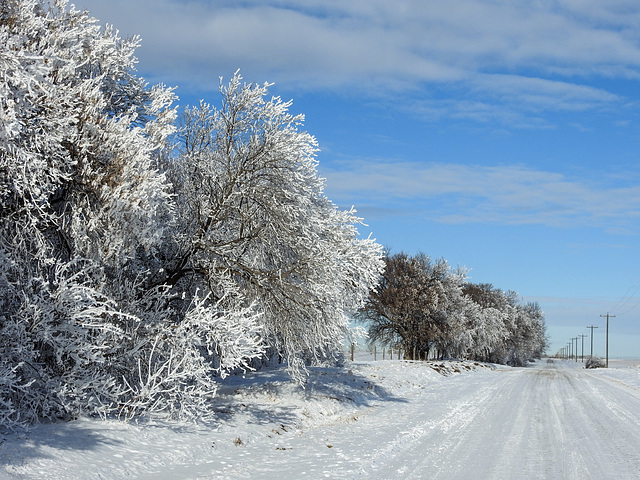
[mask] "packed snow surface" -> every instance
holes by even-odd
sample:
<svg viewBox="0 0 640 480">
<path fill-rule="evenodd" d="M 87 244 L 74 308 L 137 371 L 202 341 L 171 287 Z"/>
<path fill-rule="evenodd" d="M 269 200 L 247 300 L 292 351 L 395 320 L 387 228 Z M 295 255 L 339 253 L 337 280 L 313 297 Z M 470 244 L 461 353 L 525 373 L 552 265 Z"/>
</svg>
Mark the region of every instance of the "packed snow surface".
<svg viewBox="0 0 640 480">
<path fill-rule="evenodd" d="M 0 477 L 10 479 L 166 479 L 405 478 L 462 479 L 550 478 L 567 479 L 640 479 L 640 362 L 610 361 L 610 369 L 584 370 L 581 363 L 547 359 L 525 368 L 511 368 L 467 362 L 356 361 L 341 368 L 312 368 L 306 388 L 297 387 L 280 367 L 225 379 L 218 396 L 218 420 L 212 425 L 180 425 L 158 422 L 137 424 L 85 419 L 61 424 L 41 425 L 30 431 L 0 435 Z"/>
</svg>

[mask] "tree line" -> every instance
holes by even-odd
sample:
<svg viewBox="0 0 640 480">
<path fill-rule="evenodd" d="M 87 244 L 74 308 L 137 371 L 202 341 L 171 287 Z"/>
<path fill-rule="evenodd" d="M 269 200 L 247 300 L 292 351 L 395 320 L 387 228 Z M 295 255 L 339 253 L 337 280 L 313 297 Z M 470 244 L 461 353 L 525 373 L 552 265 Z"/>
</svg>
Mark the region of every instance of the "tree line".
<svg viewBox="0 0 640 480">
<path fill-rule="evenodd" d="M 317 139 L 303 130 L 304 116 L 289 114 L 291 103 L 268 95 L 269 84 L 245 84 L 238 73 L 219 85 L 220 101 L 217 106 L 204 102 L 178 113 L 174 89 L 162 85 L 150 86 L 135 71 L 138 38 L 122 39 L 112 27 L 103 28 L 88 13 L 69 8 L 66 0 L 0 0 L 0 375 L 0 427 L 15 428 L 42 419 L 67 419 L 82 415 L 114 416 L 126 419 L 145 414 L 205 419 L 213 415 L 218 379 L 234 371 L 256 368 L 264 358 L 282 358 L 294 378 L 303 381 L 307 365 L 340 360 L 351 316 L 361 310 L 371 317 L 372 336 L 415 352 L 512 360 L 532 354 L 522 347 L 535 330 L 530 318 L 540 310 L 516 304 L 515 298 L 478 285 L 478 293 L 456 273 L 421 256 L 394 265 L 378 243 L 357 233 L 362 221 L 353 209 L 342 211 L 324 195 L 324 181 L 317 172 Z M 399 284 L 402 268 L 434 283 L 416 295 Z M 398 300 L 402 297 L 425 309 L 420 315 Z"/>
<path fill-rule="evenodd" d="M 403 252 L 385 256 L 385 268 L 378 288 L 372 291 L 363 308 L 358 314 L 359 319 L 368 323 L 370 341 L 402 349 L 407 359 L 454 358 L 521 366 L 534 359 L 540 358 L 548 345 L 544 315 L 537 303 L 521 303 L 516 292 L 509 291 L 505 292 L 489 284 L 475 284 L 467 281 L 467 273 L 463 268 L 452 269 L 444 259 L 434 261 L 423 253 L 411 256 Z"/>
</svg>

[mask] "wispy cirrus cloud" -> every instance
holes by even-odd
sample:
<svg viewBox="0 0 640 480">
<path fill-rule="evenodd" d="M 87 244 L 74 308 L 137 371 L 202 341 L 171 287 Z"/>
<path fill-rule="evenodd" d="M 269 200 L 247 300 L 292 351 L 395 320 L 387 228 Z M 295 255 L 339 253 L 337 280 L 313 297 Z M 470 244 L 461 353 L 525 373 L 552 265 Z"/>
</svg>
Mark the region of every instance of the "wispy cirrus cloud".
<svg viewBox="0 0 640 480">
<path fill-rule="evenodd" d="M 637 173 L 630 173 L 625 184 L 605 182 L 607 174 L 600 175 L 597 181 L 591 179 L 517 165 L 489 166 L 475 165 L 374 161 L 369 160 L 342 163 L 339 170 L 324 169 L 323 173 L 327 177 L 330 197 L 341 203 L 358 203 L 359 197 L 368 199 L 367 209 L 395 206 L 397 212 L 408 206 L 426 219 L 443 223 L 464 224 L 482 223 L 511 225 L 520 224 L 536 224 L 554 227 L 593 227 L 621 233 L 634 234 L 639 233 L 638 221 L 640 217 L 640 190 Z"/>
<path fill-rule="evenodd" d="M 526 77 L 515 75 L 495 74 L 493 75 L 478 75 L 473 82 L 473 89 L 481 94 L 488 95 L 504 103 L 518 104 L 534 111 L 552 110 L 582 111 L 595 109 L 619 103 L 621 99 L 616 95 L 601 89 L 585 85 L 579 85 L 563 81 Z"/>
</svg>

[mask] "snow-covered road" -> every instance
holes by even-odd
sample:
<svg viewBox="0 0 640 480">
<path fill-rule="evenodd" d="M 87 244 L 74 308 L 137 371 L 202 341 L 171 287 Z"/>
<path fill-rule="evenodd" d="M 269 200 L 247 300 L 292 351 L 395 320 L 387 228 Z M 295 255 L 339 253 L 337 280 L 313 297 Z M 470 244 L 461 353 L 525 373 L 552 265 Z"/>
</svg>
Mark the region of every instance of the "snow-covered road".
<svg viewBox="0 0 640 480">
<path fill-rule="evenodd" d="M 301 392 L 278 370 L 230 380 L 220 392 L 220 418 L 215 427 L 136 426 L 86 420 L 68 424 L 42 426 L 26 435 L 6 435 L 0 445 L 0 460 L 7 478 L 79 478 L 214 479 L 356 478 L 391 479 L 420 478 L 437 479 L 590 479 L 640 479 L 640 368 L 635 364 L 627 368 L 585 370 L 572 362 L 548 360 L 525 368 L 488 368 L 472 363 L 441 364 L 453 375 L 442 376 L 424 363 L 402 362 L 357 362 L 344 369 L 314 369 L 307 389 Z"/>
<path fill-rule="evenodd" d="M 359 476 L 372 478 L 489 479 L 557 478 L 570 479 L 640 478 L 640 391 L 634 387 L 582 369 L 568 368 L 566 362 L 550 362 L 532 368 L 501 370 L 499 375 L 475 381 L 467 376 L 453 379 L 423 397 L 418 408 L 399 407 L 395 413 L 387 412 L 389 423 L 388 437 L 358 469 Z M 438 396 L 449 398 L 450 402 L 437 402 Z M 403 423 L 411 427 L 402 429 Z"/>
<path fill-rule="evenodd" d="M 431 386 L 406 402 L 397 402 L 371 411 L 354 422 L 334 428 L 308 432 L 297 441 L 306 446 L 302 456 L 292 447 L 289 459 L 286 451 L 257 463 L 253 475 L 263 471 L 270 462 L 273 466 L 272 473 L 279 472 L 283 478 L 293 478 L 296 473 L 305 472 L 314 476 L 321 474 L 333 478 L 521 479 L 529 478 L 592 479 L 640 479 L 640 389 L 596 372 L 575 368 L 572 363 L 548 361 L 526 369 L 503 369 L 483 374 L 455 376 Z M 325 445 L 331 445 L 331 451 L 322 452 Z"/>
</svg>

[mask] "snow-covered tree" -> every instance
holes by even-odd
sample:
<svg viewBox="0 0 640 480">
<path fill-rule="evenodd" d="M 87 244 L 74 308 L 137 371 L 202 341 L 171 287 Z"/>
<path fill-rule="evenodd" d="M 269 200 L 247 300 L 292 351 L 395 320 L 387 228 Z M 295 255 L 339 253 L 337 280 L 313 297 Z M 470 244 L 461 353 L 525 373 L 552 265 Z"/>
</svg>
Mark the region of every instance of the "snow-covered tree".
<svg viewBox="0 0 640 480">
<path fill-rule="evenodd" d="M 452 270 L 444 259 L 432 262 L 429 257 L 421 253 L 414 256 L 401 253 L 386 257 L 386 266 L 379 289 L 372 291 L 364 307 L 359 313 L 359 318 L 368 322 L 370 341 L 401 347 L 404 351 L 405 358 L 426 358 L 431 355 L 441 358 L 452 357 L 515 365 L 523 365 L 530 360 L 542 356 L 547 344 L 543 313 L 537 304 L 520 304 L 514 292 L 504 292 L 488 284 L 472 284 L 467 282 L 465 269 Z"/>
<path fill-rule="evenodd" d="M 544 319 L 544 315 L 539 305 L 535 302 L 531 302 L 524 304 L 517 304 L 515 311 L 514 328 L 511 335 L 511 344 L 513 347 L 509 353 L 509 357 L 506 363 L 520 366 L 525 365 L 530 361 L 541 358 L 545 351 L 548 344 Z"/>
<path fill-rule="evenodd" d="M 495 361 L 496 359 L 491 357 L 504 343 L 509 335 L 505 318 L 511 313 L 511 308 L 503 291 L 490 284 L 482 284 L 466 283 L 463 288 L 464 295 L 471 300 L 477 309 L 469 320 L 468 326 L 469 334 L 472 340 L 472 345 L 468 351 L 471 359 L 483 361 Z"/>
<path fill-rule="evenodd" d="M 0 257 L 1 361 L 11 369 L 14 381 L 2 391 L 6 404 L 12 404 L 21 417 L 62 416 L 78 411 L 81 402 L 88 410 L 119 394 L 115 381 L 101 372 L 111 351 L 108 339 L 121 332 L 124 317 L 107 290 L 106 268 L 120 269 L 133 260 L 139 248 L 153 256 L 162 234 L 156 219 L 166 213 L 170 196 L 163 176 L 155 166 L 155 153 L 161 148 L 173 122 L 172 93 L 164 88 L 148 89 L 141 79 L 132 74 L 136 40 L 122 41 L 112 29 L 101 30 L 86 13 L 66 9 L 66 1 L 56 1 L 50 6 L 35 0 L 5 0 L 2 4 L 0 66 Z"/>
<path fill-rule="evenodd" d="M 289 102 L 265 98 L 268 86 L 242 85 L 238 74 L 221 90 L 223 101 L 220 110 L 205 104 L 186 111 L 181 128 L 181 152 L 174 152 L 170 143 L 176 130 L 173 89 L 149 85 L 135 73 L 137 38 L 125 40 L 111 27 L 102 28 L 88 13 L 69 8 L 66 0 L 0 0 L 0 363 L 0 426 L 11 428 L 41 419 L 68 418 L 83 414 L 116 415 L 126 419 L 147 413 L 186 417 L 205 417 L 213 411 L 217 378 L 237 369 L 246 369 L 269 348 L 286 358 L 297 376 L 307 363 L 339 357 L 348 327 L 348 314 L 359 308 L 378 281 L 382 266 L 381 247 L 370 239 L 360 239 L 356 228 L 361 222 L 354 210 L 342 211 L 324 196 L 324 180 L 318 176 L 315 138 L 299 130 L 303 117 L 288 114 Z"/>
<path fill-rule="evenodd" d="M 430 257 L 421 253 L 411 257 L 403 252 L 386 257 L 386 266 L 379 288 L 371 293 L 364 307 L 359 313 L 359 317 L 369 322 L 369 334 L 371 341 L 402 347 L 405 353 L 405 358 L 427 358 L 435 349 L 444 354 L 446 340 L 450 334 L 453 309 L 456 300 L 461 294 L 461 284 L 464 280 L 464 272 L 453 272 L 443 258 L 433 262 Z"/>
<path fill-rule="evenodd" d="M 378 281 L 382 266 L 382 248 L 372 240 L 358 238 L 357 225 L 361 223 L 354 210 L 341 211 L 324 194 L 324 180 L 318 175 L 316 153 L 318 149 L 314 136 L 300 130 L 304 117 L 287 112 L 291 104 L 276 97 L 266 100 L 269 85 L 244 84 L 237 72 L 227 85 L 221 84 L 222 105 L 218 108 L 204 102 L 186 111 L 182 121 L 182 154 L 171 162 L 170 173 L 178 203 L 177 247 L 162 282 L 186 289 L 200 288 L 216 299 L 225 295 L 224 285 L 230 282 L 235 286 L 234 300 L 240 305 L 254 302 L 261 314 L 264 337 L 272 348 L 286 359 L 295 375 L 308 363 L 334 357 L 340 353 L 348 325 L 347 313 L 357 310 Z"/>
<path fill-rule="evenodd" d="M 467 284 L 464 289 L 465 294 L 476 304 L 480 307 L 480 314 L 477 318 L 479 323 L 474 329 L 475 348 L 473 350 L 473 359 L 517 366 L 525 365 L 529 361 L 541 357 L 546 349 L 548 344 L 544 319 L 544 314 L 537 303 L 520 304 L 517 293 L 512 291 L 505 292 L 489 284 Z"/>
<path fill-rule="evenodd" d="M 3 0 L 0 5 L 0 422 L 7 428 L 43 418 L 63 418 L 84 413 L 129 415 L 144 412 L 203 415 L 199 409 L 214 391 L 213 376 L 247 364 L 247 360 L 263 351 L 256 307 L 248 302 L 240 308 L 230 308 L 226 301 L 230 294 L 215 297 L 193 291 L 184 296 L 155 281 L 162 271 L 176 210 L 170 188 L 159 160 L 166 154 L 167 138 L 174 130 L 173 91 L 162 86 L 150 87 L 134 73 L 136 39 L 122 40 L 112 28 L 102 28 L 87 13 L 67 8 L 67 1 Z"/>
</svg>

